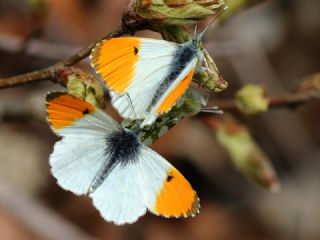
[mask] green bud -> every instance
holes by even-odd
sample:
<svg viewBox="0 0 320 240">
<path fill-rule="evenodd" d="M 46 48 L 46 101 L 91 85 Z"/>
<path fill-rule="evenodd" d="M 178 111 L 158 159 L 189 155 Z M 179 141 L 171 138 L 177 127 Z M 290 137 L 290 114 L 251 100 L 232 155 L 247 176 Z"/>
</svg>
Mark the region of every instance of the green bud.
<svg viewBox="0 0 320 240">
<path fill-rule="evenodd" d="M 259 85 L 252 84 L 248 84 L 241 89 L 236 93 L 236 105 L 239 111 L 245 114 L 251 115 L 266 111 L 268 110 L 269 100 L 266 93 L 265 89 Z"/>
<path fill-rule="evenodd" d="M 228 154 L 234 165 L 247 179 L 271 191 L 276 192 L 280 190 L 280 185 L 278 181 L 277 176 L 271 163 L 267 156 L 265 154 L 255 142 L 246 128 L 242 125 L 238 123 L 230 117 L 226 117 L 217 120 L 214 124 L 216 136 L 218 141 Z"/>
<path fill-rule="evenodd" d="M 173 25 L 155 24 L 153 29 L 161 34 L 163 39 L 169 41 L 179 43 L 183 43 L 192 40 L 192 37 L 189 32 L 184 26 L 177 25 Z"/>
<path fill-rule="evenodd" d="M 72 68 L 72 69 L 67 75 L 67 83 L 66 85 L 68 94 L 70 94 L 84 100 L 89 103 L 99 108 L 104 108 L 104 91 L 102 87 L 93 76 L 78 69 L 76 69 Z"/>
<path fill-rule="evenodd" d="M 314 91 L 318 93 L 319 95 L 320 91 L 320 73 L 316 73 L 303 79 L 303 80 L 300 85 L 298 89 L 299 92 L 308 91 Z"/>
</svg>

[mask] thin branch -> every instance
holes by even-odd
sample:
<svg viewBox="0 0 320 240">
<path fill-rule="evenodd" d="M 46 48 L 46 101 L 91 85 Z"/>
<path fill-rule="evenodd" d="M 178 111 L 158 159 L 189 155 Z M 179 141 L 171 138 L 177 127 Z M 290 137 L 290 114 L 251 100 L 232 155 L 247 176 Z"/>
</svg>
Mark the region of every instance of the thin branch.
<svg viewBox="0 0 320 240">
<path fill-rule="evenodd" d="M 312 90 L 309 91 L 297 92 L 296 92 L 284 95 L 274 96 L 270 96 L 269 99 L 269 107 L 275 108 L 284 107 L 296 107 L 302 104 L 304 104 L 314 99 L 320 99 L 320 93 L 316 91 Z M 212 105 L 216 106 L 220 109 L 226 111 L 236 111 L 238 110 L 235 99 L 226 99 L 224 100 L 214 100 L 210 102 L 210 105 Z"/>
<path fill-rule="evenodd" d="M 24 54 L 28 57 L 34 57 L 52 61 L 59 61 L 66 58 L 82 49 L 78 46 L 64 44 L 51 42 L 41 39 L 30 39 L 27 43 L 24 50 Z M 0 32 L 0 49 L 7 54 L 16 54 L 20 52 L 23 44 L 24 39 L 14 36 L 1 33 Z"/>
<path fill-rule="evenodd" d="M 0 78 L 0 89 L 5 88 L 13 87 L 18 85 L 22 85 L 28 83 L 45 80 L 53 80 L 56 74 L 60 69 L 71 66 L 77 63 L 88 56 L 97 43 L 103 39 L 105 39 L 122 36 L 123 35 L 133 33 L 126 27 L 122 25 L 115 30 L 107 35 L 96 41 L 80 51 L 68 58 L 59 62 L 52 66 L 39 70 L 24 74 L 16 76 L 5 78 Z"/>
</svg>

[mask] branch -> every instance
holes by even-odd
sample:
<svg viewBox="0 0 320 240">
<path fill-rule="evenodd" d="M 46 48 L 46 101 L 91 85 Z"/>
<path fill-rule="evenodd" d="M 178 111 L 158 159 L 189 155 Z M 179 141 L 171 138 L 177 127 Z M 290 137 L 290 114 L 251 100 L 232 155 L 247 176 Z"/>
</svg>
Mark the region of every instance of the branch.
<svg viewBox="0 0 320 240">
<path fill-rule="evenodd" d="M 88 56 L 97 43 L 103 39 L 105 39 L 122 36 L 123 35 L 132 33 L 132 31 L 128 28 L 121 24 L 117 29 L 98 40 L 88 46 L 70 57 L 55 64 L 55 65 L 39 70 L 24 74 L 16 76 L 5 78 L 0 78 L 0 89 L 12 87 L 38 81 L 47 80 L 54 80 L 56 73 L 63 68 L 72 66 Z"/>
<path fill-rule="evenodd" d="M 269 99 L 269 107 L 277 108 L 282 107 L 290 107 L 288 108 L 296 107 L 298 106 L 306 103 L 313 99 L 320 99 L 320 93 L 316 91 L 312 90 L 309 91 L 297 92 L 296 92 L 284 95 L 276 96 L 270 96 Z M 211 101 L 212 105 L 216 106 L 220 109 L 226 111 L 238 111 L 238 110 L 235 99 L 227 99 L 223 100 L 215 100 Z"/>
</svg>

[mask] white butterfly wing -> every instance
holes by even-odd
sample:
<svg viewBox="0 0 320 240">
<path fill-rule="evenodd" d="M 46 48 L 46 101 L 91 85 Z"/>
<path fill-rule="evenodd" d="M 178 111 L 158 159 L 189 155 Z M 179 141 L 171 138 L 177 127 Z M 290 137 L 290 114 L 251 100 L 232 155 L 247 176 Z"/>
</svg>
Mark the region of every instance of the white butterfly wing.
<svg viewBox="0 0 320 240">
<path fill-rule="evenodd" d="M 112 104 L 124 118 L 145 118 L 147 109 L 150 105 L 153 97 L 161 82 L 170 72 L 172 60 L 176 51 L 179 47 L 178 44 L 162 40 L 143 38 L 128 37 L 130 38 L 118 38 L 104 41 L 98 44 L 91 55 L 92 64 L 95 69 L 101 76 L 107 86 L 111 91 Z"/>
<path fill-rule="evenodd" d="M 47 115 L 48 121 L 53 131 L 64 138 L 55 144 L 53 152 L 50 156 L 49 162 L 51 167 L 51 171 L 60 186 L 79 195 L 87 194 L 95 177 L 98 172 L 106 162 L 107 158 L 105 153 L 106 137 L 114 131 L 119 131 L 120 125 L 100 110 L 96 109 L 91 105 L 80 99 L 71 96 L 65 93 L 51 93 L 47 95 Z"/>
<path fill-rule="evenodd" d="M 64 128 L 59 131 L 59 135 L 62 136 L 80 138 L 104 138 L 108 134 L 121 129 L 120 125 L 116 122 L 110 117 L 106 114 L 100 110 L 96 109 L 96 111 L 92 114 L 88 114 L 82 118 L 78 119 L 75 124 L 69 127 Z"/>
<path fill-rule="evenodd" d="M 88 193 L 91 185 L 101 167 L 102 168 L 106 161 L 104 150 L 105 146 L 105 141 L 103 138 L 89 139 L 79 139 L 66 137 L 55 144 L 54 150 L 50 157 L 49 163 L 51 167 L 51 171 L 53 175 L 57 180 L 58 184 L 63 188 L 72 192 L 78 195 L 83 195 Z"/>
<path fill-rule="evenodd" d="M 178 170 L 174 167 L 165 159 L 151 149 L 145 146 L 142 146 L 141 153 L 138 166 L 139 170 L 141 188 L 143 193 L 145 203 L 147 207 L 152 213 L 166 217 L 182 217 L 195 216 L 199 211 L 200 206 L 198 196 L 189 183 Z"/>
<path fill-rule="evenodd" d="M 100 212 L 103 218 L 114 223 L 120 225 L 135 222 L 140 216 L 144 215 L 147 209 L 143 200 L 143 197 L 138 176 L 138 171 L 137 164 L 133 163 L 129 163 L 124 166 L 118 164 L 110 173 L 104 181 L 90 196 L 93 200 L 93 204 Z"/>
<path fill-rule="evenodd" d="M 93 200 L 94 205 L 100 212 L 104 219 L 111 221 L 119 225 L 135 222 L 140 216 L 144 215 L 148 208 L 153 214 L 169 217 L 193 216 L 197 214 L 199 210 L 199 201 L 197 195 L 185 178 L 168 162 L 157 153 L 143 145 L 140 150 L 139 158 L 134 162 L 124 165 L 118 164 L 110 173 L 97 190 L 90 194 Z"/>
</svg>

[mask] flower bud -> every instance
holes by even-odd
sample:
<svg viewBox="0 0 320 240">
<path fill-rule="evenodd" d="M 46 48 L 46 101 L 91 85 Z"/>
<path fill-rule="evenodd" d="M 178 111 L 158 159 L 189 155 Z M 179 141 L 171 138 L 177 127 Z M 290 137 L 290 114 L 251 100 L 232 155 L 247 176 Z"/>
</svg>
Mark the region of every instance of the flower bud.
<svg viewBox="0 0 320 240">
<path fill-rule="evenodd" d="M 211 15 L 215 14 L 217 10 L 221 9 L 224 5 L 224 2 L 221 0 L 205 0 L 207 1 L 199 0 L 136 0 L 131 3 L 131 7 L 134 7 L 134 13 L 140 18 L 149 21 L 158 22 L 168 24 L 182 24 L 191 23 L 195 21 L 201 20 Z"/>
<path fill-rule="evenodd" d="M 104 89 L 92 75 L 83 71 L 79 69 L 73 68 L 64 68 L 58 72 L 55 81 L 67 87 L 67 93 L 84 100 L 89 103 L 99 108 L 104 108 Z"/>
<path fill-rule="evenodd" d="M 299 87 L 297 90 L 299 92 L 312 91 L 316 91 L 314 92 L 320 93 L 320 73 L 315 73 L 317 74 L 314 74 L 305 78 L 304 78 Z"/>
<path fill-rule="evenodd" d="M 276 174 L 270 161 L 266 155 L 254 141 L 246 127 L 235 121 L 232 117 L 227 115 L 221 118 L 212 118 L 204 119 L 204 121 L 209 127 L 213 128 L 218 141 L 228 154 L 234 165 L 247 179 L 271 191 L 276 192 L 280 190 L 280 185 Z"/>
<path fill-rule="evenodd" d="M 248 84 L 238 91 L 236 95 L 236 105 L 240 112 L 250 115 L 256 114 L 258 113 L 267 111 L 269 103 L 269 100 L 266 93 L 265 89 L 259 85 L 252 84 Z"/>
<path fill-rule="evenodd" d="M 206 50 L 207 49 L 203 49 L 204 58 L 204 62 L 208 63 L 207 64 L 204 68 L 200 67 L 196 68 L 196 71 L 194 77 L 194 81 L 206 89 L 210 92 L 219 92 L 224 90 L 228 87 L 228 83 L 221 75 L 214 61 Z"/>
</svg>

